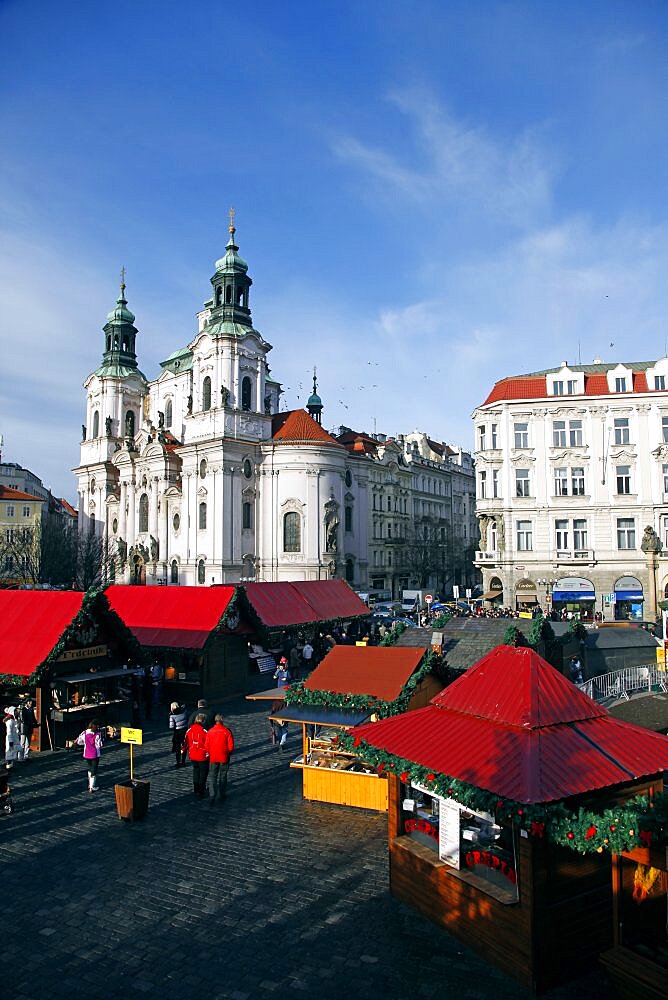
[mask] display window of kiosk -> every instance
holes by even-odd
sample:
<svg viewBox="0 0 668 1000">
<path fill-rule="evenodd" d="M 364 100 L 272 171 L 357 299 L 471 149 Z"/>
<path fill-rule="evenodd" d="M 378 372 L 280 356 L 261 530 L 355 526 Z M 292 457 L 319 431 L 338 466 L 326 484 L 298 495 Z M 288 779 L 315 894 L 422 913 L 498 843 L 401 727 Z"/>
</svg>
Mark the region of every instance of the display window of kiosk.
<svg viewBox="0 0 668 1000">
<path fill-rule="evenodd" d="M 460 877 L 505 903 L 517 902 L 519 898 L 517 879 L 517 857 L 515 831 L 512 826 L 498 825 L 491 814 L 472 810 L 453 799 L 439 796 L 419 783 L 402 783 L 402 833 L 435 853 L 434 858 L 450 866 Z"/>
<path fill-rule="evenodd" d="M 363 761 L 355 754 L 338 749 L 335 740 L 341 729 L 333 728 L 321 728 L 314 726 L 307 726 L 306 752 L 305 756 L 301 756 L 291 763 L 296 767 L 315 767 L 328 770 L 357 772 L 378 776 L 374 766 Z"/>
</svg>

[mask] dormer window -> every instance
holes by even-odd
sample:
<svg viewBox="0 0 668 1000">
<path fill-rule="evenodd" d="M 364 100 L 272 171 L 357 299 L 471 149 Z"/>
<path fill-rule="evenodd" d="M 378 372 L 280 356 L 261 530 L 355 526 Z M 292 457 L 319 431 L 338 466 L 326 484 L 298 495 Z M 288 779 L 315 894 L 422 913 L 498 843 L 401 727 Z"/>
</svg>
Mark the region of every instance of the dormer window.
<svg viewBox="0 0 668 1000">
<path fill-rule="evenodd" d="M 577 384 L 575 380 L 568 380 L 566 384 L 566 390 L 568 395 L 576 394 L 577 390 Z"/>
<path fill-rule="evenodd" d="M 564 380 L 559 380 L 557 381 L 553 381 L 552 386 L 553 390 L 552 394 L 556 396 L 564 395 Z"/>
<path fill-rule="evenodd" d="M 624 393 L 627 391 L 626 386 L 627 383 L 625 376 L 620 377 L 615 377 L 615 392 L 620 393 Z"/>
<path fill-rule="evenodd" d="M 658 391 L 662 391 L 666 389 L 665 376 L 660 374 L 660 376 L 654 375 L 654 389 Z"/>
</svg>

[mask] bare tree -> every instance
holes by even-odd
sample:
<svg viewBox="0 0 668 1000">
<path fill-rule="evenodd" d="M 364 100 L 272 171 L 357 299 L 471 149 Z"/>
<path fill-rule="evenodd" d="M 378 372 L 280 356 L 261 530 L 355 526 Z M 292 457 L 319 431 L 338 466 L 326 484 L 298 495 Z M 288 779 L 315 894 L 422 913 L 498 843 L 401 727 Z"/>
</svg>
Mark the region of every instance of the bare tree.
<svg viewBox="0 0 668 1000">
<path fill-rule="evenodd" d="M 93 532 L 82 532 L 77 537 L 75 584 L 77 589 L 86 590 L 101 584 L 106 577 L 107 560 L 105 542 L 100 536 Z"/>
<path fill-rule="evenodd" d="M 40 582 L 40 527 L 38 523 L 30 527 L 18 528 L 6 528 L 0 535 L 0 581 L 6 585 L 26 585 L 33 586 Z"/>
</svg>

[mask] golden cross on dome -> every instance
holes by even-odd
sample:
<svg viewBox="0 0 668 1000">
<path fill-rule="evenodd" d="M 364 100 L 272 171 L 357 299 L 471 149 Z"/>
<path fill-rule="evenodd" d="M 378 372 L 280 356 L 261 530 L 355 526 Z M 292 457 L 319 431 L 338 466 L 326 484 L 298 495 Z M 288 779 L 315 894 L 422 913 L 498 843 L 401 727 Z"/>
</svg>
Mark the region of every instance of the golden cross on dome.
<svg viewBox="0 0 668 1000">
<path fill-rule="evenodd" d="M 229 232 L 234 234 L 235 230 L 235 210 L 232 206 L 229 210 Z"/>
</svg>

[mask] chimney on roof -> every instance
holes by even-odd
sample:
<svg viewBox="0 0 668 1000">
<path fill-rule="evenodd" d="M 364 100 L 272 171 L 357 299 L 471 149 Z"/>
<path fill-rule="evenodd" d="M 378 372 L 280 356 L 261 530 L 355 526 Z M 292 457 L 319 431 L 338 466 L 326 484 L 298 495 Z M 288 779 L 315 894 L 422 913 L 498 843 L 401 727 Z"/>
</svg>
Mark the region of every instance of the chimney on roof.
<svg viewBox="0 0 668 1000">
<path fill-rule="evenodd" d="M 601 358 L 594 358 L 592 363 L 595 364 L 601 364 L 603 363 Z"/>
<path fill-rule="evenodd" d="M 568 367 L 568 362 L 565 360 L 561 362 L 561 367 Z"/>
</svg>

